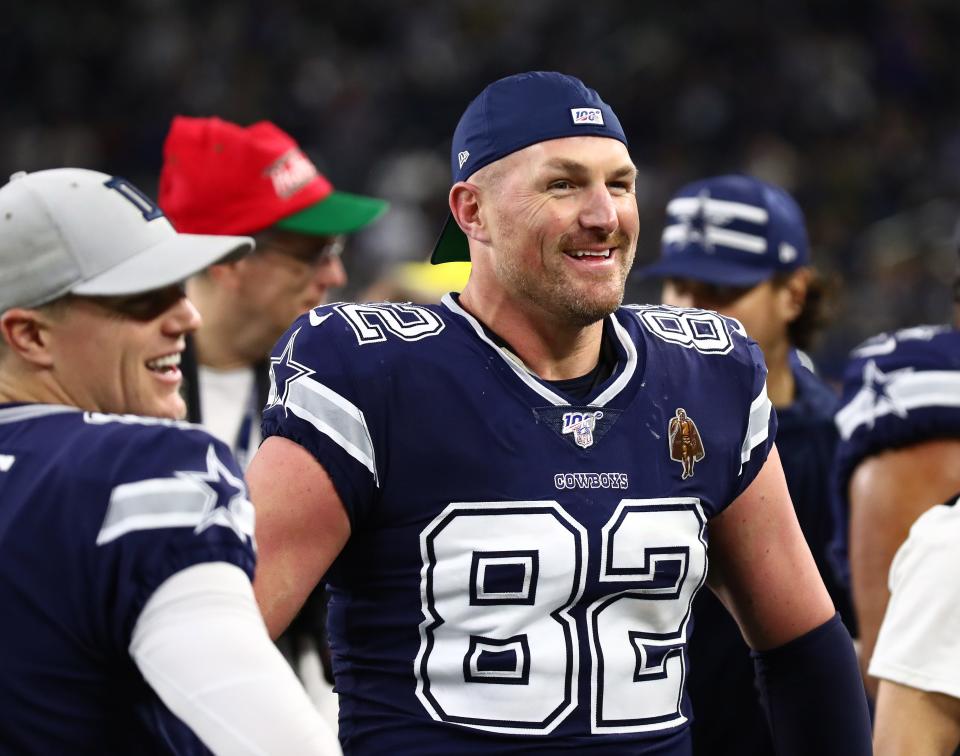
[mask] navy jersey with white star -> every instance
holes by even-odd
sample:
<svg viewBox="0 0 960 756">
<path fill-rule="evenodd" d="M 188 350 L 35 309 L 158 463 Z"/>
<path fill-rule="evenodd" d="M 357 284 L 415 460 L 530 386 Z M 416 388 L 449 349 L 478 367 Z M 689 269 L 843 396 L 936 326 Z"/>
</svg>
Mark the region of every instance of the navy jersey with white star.
<svg viewBox="0 0 960 756">
<path fill-rule="evenodd" d="M 0 752 L 23 754 L 209 754 L 188 728 L 167 710 L 145 682 L 128 653 L 132 633 L 144 604 L 168 577 L 195 564 L 214 561 L 234 564 L 254 575 L 253 514 L 240 471 L 226 447 L 195 425 L 135 417 L 86 413 L 61 405 L 0 405 L 0 604 L 4 612 L 0 631 Z"/>
<path fill-rule="evenodd" d="M 278 344 L 272 362 L 273 389 L 264 417 L 264 436 L 283 435 L 307 449 L 329 473 L 351 521 L 351 538 L 329 572 L 329 634 L 340 707 L 340 736 L 346 753 L 555 753 L 571 747 L 606 753 L 687 753 L 690 710 L 684 691 L 691 600 L 705 579 L 708 522 L 750 484 L 769 453 L 776 422 L 767 398 L 762 354 L 736 321 L 709 312 L 656 307 L 622 308 L 605 321 L 605 335 L 615 348 L 616 368 L 581 401 L 532 375 L 448 294 L 442 305 L 338 304 L 318 308 L 297 321 Z M 681 413 L 693 423 L 670 425 Z"/>
<path fill-rule="evenodd" d="M 857 465 L 866 458 L 880 452 L 937 438 L 960 437 L 960 332 L 948 326 L 918 326 L 872 337 L 853 350 L 845 370 L 842 406 L 835 418 L 840 437 L 836 459 L 838 538 L 834 553 L 838 573 L 849 582 L 849 569 L 847 561 L 848 483 Z"/>
</svg>

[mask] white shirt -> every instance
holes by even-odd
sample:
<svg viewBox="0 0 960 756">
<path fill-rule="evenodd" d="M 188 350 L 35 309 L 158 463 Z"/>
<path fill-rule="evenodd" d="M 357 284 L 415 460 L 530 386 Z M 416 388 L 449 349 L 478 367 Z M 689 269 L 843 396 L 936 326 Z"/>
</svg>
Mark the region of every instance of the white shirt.
<svg viewBox="0 0 960 756">
<path fill-rule="evenodd" d="M 952 506 L 938 505 L 924 513 L 912 526 L 908 537 L 896 554 L 889 573 L 890 598 L 868 674 L 925 691 L 937 692 L 960 698 L 960 502 Z"/>
<path fill-rule="evenodd" d="M 261 442 L 260 409 L 257 405 L 256 388 L 254 369 L 250 367 L 228 370 L 220 370 L 200 365 L 198 369 L 198 378 L 202 423 L 209 432 L 229 445 L 244 469 Z M 244 421 L 249 417 L 250 422 L 246 429 L 242 428 Z"/>
</svg>

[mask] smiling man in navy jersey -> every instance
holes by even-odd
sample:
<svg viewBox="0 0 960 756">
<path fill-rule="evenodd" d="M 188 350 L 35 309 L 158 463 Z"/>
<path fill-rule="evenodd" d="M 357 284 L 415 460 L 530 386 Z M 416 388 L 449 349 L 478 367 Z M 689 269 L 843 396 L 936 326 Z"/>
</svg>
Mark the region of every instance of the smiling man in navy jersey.
<svg viewBox="0 0 960 756">
<path fill-rule="evenodd" d="M 278 634 L 324 575 L 331 591 L 329 628 L 341 708 L 340 734 L 345 753 L 469 753 L 558 752 L 687 754 L 690 750 L 686 646 L 693 595 L 707 580 L 735 613 L 757 658 L 783 753 L 867 753 L 869 746 L 867 714 L 850 639 L 840 623 L 797 526 L 773 441 L 776 422 L 767 397 L 762 355 L 737 322 L 712 313 L 650 306 L 620 307 L 637 240 L 636 170 L 615 112 L 580 80 L 555 72 L 533 72 L 494 81 L 467 107 L 453 135 L 450 216 L 432 260 L 471 260 L 471 275 L 462 293 L 446 295 L 440 305 L 340 304 L 317 308 L 294 324 L 273 351 L 271 399 L 264 416 L 265 440 L 248 470 L 251 489 L 258 501 L 261 558 L 255 589 L 271 633 Z M 690 462 L 672 459 L 669 427 L 682 411 L 701 439 Z"/>
<path fill-rule="evenodd" d="M 338 753 L 337 744 L 267 635 L 250 583 L 255 565 L 254 514 L 239 467 L 227 447 L 197 427 L 178 422 L 187 409 L 178 392 L 184 337 L 199 326 L 199 315 L 184 293 L 183 280 L 219 259 L 251 250 L 251 238 L 177 234 L 154 202 L 126 180 L 93 171 L 67 168 L 15 175 L 0 191 L 0 607 L 0 752 L 23 754 L 75 754 Z"/>
</svg>

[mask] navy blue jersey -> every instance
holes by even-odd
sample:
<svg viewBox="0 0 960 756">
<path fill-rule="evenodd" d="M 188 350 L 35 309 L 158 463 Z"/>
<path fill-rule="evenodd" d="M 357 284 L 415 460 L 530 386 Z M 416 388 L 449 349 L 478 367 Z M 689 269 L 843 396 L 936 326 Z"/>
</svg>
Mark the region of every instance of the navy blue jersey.
<svg viewBox="0 0 960 756">
<path fill-rule="evenodd" d="M 0 752 L 22 754 L 101 754 L 208 753 L 196 737 L 164 707 L 140 674 L 128 652 L 133 629 L 147 600 L 168 577 L 195 564 L 214 561 L 236 564 L 252 577 L 254 567 L 253 516 L 239 469 L 225 446 L 195 426 L 145 418 L 87 413 L 60 405 L 0 405 L 0 603 L 4 613 L 0 636 Z"/>
<path fill-rule="evenodd" d="M 711 591 L 700 591 L 694 602 L 695 631 L 690 644 L 691 669 L 690 692 L 694 712 L 693 733 L 694 753 L 700 756 L 708 754 L 750 756 L 773 753 L 773 744 L 754 678 L 754 666 L 746 643 L 735 620 Z M 839 403 L 838 395 L 807 367 L 795 351 L 791 351 L 790 364 L 797 392 L 791 405 L 777 409 L 777 442 L 787 483 L 802 531 L 833 600 L 848 624 L 852 618 L 852 605 L 848 593 L 835 578 L 828 559 L 834 524 L 829 502 L 832 491 L 830 474 L 837 438 L 833 417 Z M 710 705 L 722 698 L 724 706 Z"/>
<path fill-rule="evenodd" d="M 653 307 L 621 308 L 604 323 L 618 357 L 612 374 L 580 402 L 531 374 L 448 294 L 442 305 L 340 304 L 318 308 L 294 323 L 271 358 L 274 385 L 264 419 L 264 436 L 281 435 L 307 448 L 329 473 L 350 518 L 352 537 L 329 572 L 329 632 L 340 704 L 340 734 L 346 753 L 556 752 L 573 747 L 613 753 L 686 753 L 690 710 L 684 692 L 691 601 L 706 576 L 706 522 L 726 507 L 754 478 L 772 445 L 776 422 L 766 395 L 763 356 L 736 321 L 703 311 Z"/>
<path fill-rule="evenodd" d="M 937 438 L 960 438 L 960 332 L 947 326 L 918 326 L 872 337 L 854 349 L 845 369 L 842 406 L 835 418 L 840 437 L 836 458 L 836 470 L 838 537 L 832 554 L 840 577 L 848 583 L 847 538 L 849 508 L 848 483 L 857 465 L 866 458 L 886 450 L 899 448 Z"/>
</svg>

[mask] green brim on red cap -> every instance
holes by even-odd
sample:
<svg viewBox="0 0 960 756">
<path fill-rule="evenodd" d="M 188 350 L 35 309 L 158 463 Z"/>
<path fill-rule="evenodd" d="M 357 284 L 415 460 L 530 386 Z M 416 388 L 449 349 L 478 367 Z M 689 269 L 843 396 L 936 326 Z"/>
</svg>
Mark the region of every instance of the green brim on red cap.
<svg viewBox="0 0 960 756">
<path fill-rule="evenodd" d="M 321 201 L 277 222 L 274 226 L 284 230 L 313 235 L 334 235 L 351 233 L 363 228 L 373 222 L 388 209 L 389 203 L 384 200 L 338 191 L 334 191 Z"/>
<path fill-rule="evenodd" d="M 433 265 L 451 262 L 470 262 L 469 246 L 465 234 L 450 214 L 449 214 L 440 235 L 436 243 L 430 261 Z"/>
</svg>

